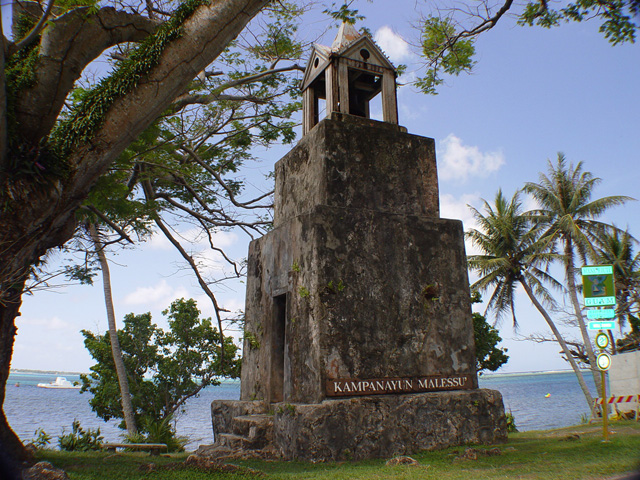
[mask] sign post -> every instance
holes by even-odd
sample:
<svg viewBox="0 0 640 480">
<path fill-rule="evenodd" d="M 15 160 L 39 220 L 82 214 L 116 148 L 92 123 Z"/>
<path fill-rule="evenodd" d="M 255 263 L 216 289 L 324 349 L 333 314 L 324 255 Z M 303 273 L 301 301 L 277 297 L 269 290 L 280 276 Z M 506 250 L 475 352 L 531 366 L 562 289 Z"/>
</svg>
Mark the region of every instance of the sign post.
<svg viewBox="0 0 640 480">
<path fill-rule="evenodd" d="M 587 310 L 587 316 L 588 320 L 610 319 L 615 318 L 615 307 L 616 303 L 615 286 L 612 265 L 602 265 L 600 266 L 586 266 L 581 269 L 582 274 L 584 303 L 586 307 L 601 307 L 596 310 Z M 610 368 L 611 358 L 605 350 L 609 344 L 609 335 L 602 330 L 610 330 L 614 328 L 615 321 L 589 321 L 589 330 L 599 330 L 595 342 L 600 351 L 596 362 L 601 374 L 602 394 L 603 441 L 608 443 L 608 406 L 606 392 L 606 371 Z M 610 305 L 614 308 L 602 308 Z"/>
<path fill-rule="evenodd" d="M 604 351 L 609 344 L 609 336 L 601 330 L 596 337 L 596 344 L 601 351 L 597 358 L 597 363 L 601 372 L 602 394 L 603 403 L 602 404 L 603 428 L 603 441 L 608 443 L 608 408 L 606 392 L 606 383 L 605 372 L 609 369 L 611 361 L 610 356 L 606 353 Z"/>
</svg>

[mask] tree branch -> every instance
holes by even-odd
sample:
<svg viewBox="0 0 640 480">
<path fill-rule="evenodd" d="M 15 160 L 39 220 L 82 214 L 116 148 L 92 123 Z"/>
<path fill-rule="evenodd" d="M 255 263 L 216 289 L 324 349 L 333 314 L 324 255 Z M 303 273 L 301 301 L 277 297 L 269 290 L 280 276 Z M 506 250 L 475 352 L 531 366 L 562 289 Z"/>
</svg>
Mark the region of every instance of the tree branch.
<svg viewBox="0 0 640 480">
<path fill-rule="evenodd" d="M 239 277 L 243 274 L 238 270 L 238 266 L 236 262 L 230 259 L 226 254 L 223 249 L 214 246 L 213 239 L 210 231 L 204 223 L 200 219 L 199 221 L 207 235 L 209 242 L 210 248 L 215 251 L 221 254 L 221 255 L 229 264 L 233 266 L 236 277 Z"/>
<path fill-rule="evenodd" d="M 96 215 L 98 217 L 112 229 L 118 233 L 122 237 L 115 241 L 103 242 L 105 245 L 118 242 L 122 239 L 126 240 L 133 245 L 133 241 L 125 231 L 112 221 L 95 207 L 91 205 L 85 205 L 81 207 L 81 209 L 89 211 Z"/>
<path fill-rule="evenodd" d="M 304 68 L 296 64 L 286 67 L 270 69 L 259 73 L 231 81 L 216 87 L 214 92 L 210 94 L 194 95 L 187 94 L 177 97 L 175 102 L 171 105 L 171 112 L 174 113 L 191 104 L 209 104 L 218 100 L 247 101 L 259 104 L 264 104 L 268 100 L 249 95 L 223 95 L 222 92 L 235 87 L 251 83 L 274 74 L 292 71 L 304 71 Z"/>
<path fill-rule="evenodd" d="M 271 222 L 260 221 L 251 223 L 238 221 L 230 217 L 223 212 L 219 214 L 224 217 L 224 220 L 217 219 L 210 217 L 204 215 L 176 201 L 167 194 L 159 192 L 154 192 L 154 198 L 157 199 L 159 198 L 164 200 L 173 206 L 195 218 L 201 220 L 211 223 L 211 225 L 219 227 L 246 227 L 258 230 L 258 226 L 267 224 Z"/>
<path fill-rule="evenodd" d="M 434 58 L 429 61 L 429 65 L 437 65 L 439 62 L 452 47 L 461 39 L 474 37 L 494 27 L 503 16 L 510 10 L 513 5 L 514 0 L 506 0 L 499 10 L 493 16 L 484 17 L 479 13 L 475 15 L 469 12 L 472 16 L 478 16 L 483 20 L 477 25 L 470 29 L 464 29 L 454 36 L 449 38 L 442 44 L 439 52 Z M 487 7 L 487 13 L 490 11 Z"/>
<path fill-rule="evenodd" d="M 171 242 L 191 268 L 195 275 L 201 288 L 210 299 L 213 305 L 218 324 L 220 337 L 220 355 L 221 371 L 224 372 L 224 338 L 222 326 L 222 319 L 220 313 L 222 310 L 219 305 L 215 296 L 203 278 L 193 257 L 189 255 L 171 233 L 167 227 L 159 217 L 155 217 L 155 222 L 167 239 Z M 152 201 L 156 195 L 150 181 L 146 179 L 143 183 L 143 190 L 148 201 Z"/>
<path fill-rule="evenodd" d="M 187 87 L 197 73 L 206 68 L 229 44 L 255 15 L 270 0 L 218 0 L 212 4 L 199 7 L 182 25 L 182 36 L 169 42 L 164 48 L 157 64 L 126 94 L 114 98 L 99 127 L 87 133 L 91 141 L 77 142 L 66 160 L 70 168 L 64 182 L 54 179 L 46 189 L 34 182 L 0 176 L 0 199 L 5 207 L 3 218 L 5 229 L 0 232 L 0 266 L 2 281 L 0 288 L 0 303 L 15 296 L 13 285 L 22 285 L 31 264 L 35 262 L 50 248 L 61 245 L 71 238 L 77 224 L 75 213 L 99 177 L 106 172 L 112 163 Z M 38 87 L 27 91 L 18 101 L 22 103 L 21 131 L 39 139 L 43 132 L 48 132 L 55 117 L 52 113 L 29 105 L 52 105 L 52 110 L 59 109 L 51 95 L 56 90 L 41 72 L 53 72 L 55 78 L 60 78 L 60 70 L 75 72 L 79 67 L 70 67 L 59 54 L 54 56 L 59 70 L 52 68 L 41 58 L 37 68 L 38 79 L 47 82 L 48 88 Z M 48 50 L 55 51 L 55 38 L 61 30 L 47 26 L 43 32 Z M 61 39 L 67 51 L 78 43 L 93 45 L 94 39 L 71 34 L 72 41 Z M 62 81 L 59 88 L 66 94 L 71 87 Z M 41 129 L 34 115 L 48 125 Z M 31 134 L 28 126 L 35 126 L 36 134 Z M 135 30 L 135 23 L 123 31 Z M 95 22 L 95 17 L 90 17 L 87 22 Z M 60 23 L 65 15 L 54 20 Z M 98 27 L 98 32 L 104 33 L 104 29 Z M 32 145 L 40 144 L 37 139 Z"/>
<path fill-rule="evenodd" d="M 237 207 L 248 209 L 267 209 L 272 207 L 274 205 L 252 205 L 252 204 L 265 198 L 273 194 L 273 190 L 247 202 L 238 202 L 235 198 L 234 193 L 222 178 L 220 174 L 214 169 L 200 158 L 192 149 L 185 145 L 184 144 L 181 148 L 190 154 L 193 159 L 208 172 L 214 176 L 218 182 L 225 190 L 229 196 L 230 201 Z"/>
<path fill-rule="evenodd" d="M 140 42 L 157 28 L 159 22 L 140 15 L 118 11 L 110 7 L 104 7 L 93 15 L 89 7 L 78 7 L 56 18 L 48 20 L 41 32 L 39 58 L 35 72 L 36 80 L 33 87 L 24 90 L 16 101 L 16 114 L 24 138 L 35 143 L 47 135 L 53 126 L 70 91 L 86 66 L 100 55 L 106 49 L 122 42 Z"/>
<path fill-rule="evenodd" d="M 56 0 L 50 0 L 39 21 L 24 38 L 16 43 L 9 43 L 6 48 L 7 52 L 7 56 L 10 56 L 23 48 L 32 44 L 38 37 L 49 17 L 54 4 Z"/>
</svg>

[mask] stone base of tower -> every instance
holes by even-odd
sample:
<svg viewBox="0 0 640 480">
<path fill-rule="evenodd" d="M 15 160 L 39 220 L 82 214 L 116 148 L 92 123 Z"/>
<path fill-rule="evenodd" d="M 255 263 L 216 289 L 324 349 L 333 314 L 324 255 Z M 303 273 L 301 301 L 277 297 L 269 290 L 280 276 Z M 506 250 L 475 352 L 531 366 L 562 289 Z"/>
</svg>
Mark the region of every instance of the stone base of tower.
<svg viewBox="0 0 640 480">
<path fill-rule="evenodd" d="M 203 456 L 222 457 L 276 456 L 287 460 L 324 461 L 356 460 L 387 457 L 468 444 L 493 444 L 505 442 L 507 438 L 506 423 L 502 398 L 500 392 L 484 389 L 422 393 L 417 394 L 368 396 L 325 400 L 318 404 L 299 404 L 281 403 L 269 405 L 264 402 L 234 401 L 213 401 L 212 413 L 216 443 L 213 447 L 202 447 L 198 453 Z"/>
</svg>

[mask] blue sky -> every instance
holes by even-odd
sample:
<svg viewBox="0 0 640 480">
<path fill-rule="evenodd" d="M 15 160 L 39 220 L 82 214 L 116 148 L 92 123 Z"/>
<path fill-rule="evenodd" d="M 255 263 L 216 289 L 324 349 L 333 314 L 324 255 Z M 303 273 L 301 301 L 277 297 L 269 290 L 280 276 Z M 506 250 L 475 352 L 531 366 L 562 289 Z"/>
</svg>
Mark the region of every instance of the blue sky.
<svg viewBox="0 0 640 480">
<path fill-rule="evenodd" d="M 480 208 L 482 198 L 492 200 L 499 187 L 509 196 L 527 181 L 537 181 L 538 172 L 545 171 L 547 159 L 554 160 L 561 150 L 571 162 L 584 161 L 584 168 L 603 179 L 595 195 L 625 195 L 640 198 L 640 158 L 640 45 L 611 46 L 600 34 L 596 23 L 569 24 L 550 30 L 517 26 L 509 18 L 479 39 L 476 45 L 478 62 L 473 74 L 447 79 L 437 96 L 426 96 L 405 85 L 398 93 L 400 122 L 413 134 L 436 138 L 442 217 L 463 219 L 466 228 L 474 227 L 467 203 Z M 80 330 L 104 331 L 107 327 L 100 280 L 93 287 L 79 286 L 40 292 L 24 298 L 12 364 L 13 368 L 77 371 L 87 371 L 92 362 L 83 345 Z M 195 297 L 205 315 L 213 315 L 196 283 L 167 242 L 157 237 L 139 247 L 110 254 L 116 314 L 119 322 L 126 313 L 151 311 L 158 324 L 164 324 L 160 313 L 175 297 Z M 411 25 L 418 20 L 413 1 L 378 0 L 357 5 L 367 18 L 358 25 L 367 26 L 393 62 L 409 64 L 408 79 L 420 60 L 404 40 L 415 43 L 418 35 Z M 518 341 L 507 317 L 499 327 L 512 359 L 503 371 L 511 372 L 563 369 L 569 367 L 558 355 L 559 346 Z M 547 333 L 543 319 L 533 310 L 523 291 L 516 297 L 520 334 Z M 269 188 L 261 178 L 289 148 L 283 147 L 260 153 L 261 163 L 248 167 L 247 176 L 257 189 Z M 639 234 L 637 227 L 640 204 L 634 202 L 612 211 L 604 218 Z M 216 289 L 224 304 L 232 310 L 242 309 L 244 302 L 244 284 L 238 281 Z M 248 238 L 236 233 L 220 233 L 217 237 L 237 259 L 246 256 Z M 213 254 L 204 254 L 212 274 L 222 265 Z M 326 27 L 326 23 L 310 23 L 310 29 Z M 335 28 L 322 41 L 330 45 Z"/>
</svg>

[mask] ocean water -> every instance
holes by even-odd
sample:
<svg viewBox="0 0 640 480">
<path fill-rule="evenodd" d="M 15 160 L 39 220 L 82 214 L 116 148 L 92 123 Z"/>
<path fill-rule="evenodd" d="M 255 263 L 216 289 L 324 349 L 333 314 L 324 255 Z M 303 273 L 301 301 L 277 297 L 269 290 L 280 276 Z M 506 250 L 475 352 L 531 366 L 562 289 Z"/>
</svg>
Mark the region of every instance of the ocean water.
<svg viewBox="0 0 640 480">
<path fill-rule="evenodd" d="M 88 403 L 91 396 L 88 392 L 82 394 L 77 390 L 61 390 L 38 388 L 36 384 L 51 382 L 58 376 L 64 376 L 71 382 L 79 380 L 79 376 L 71 374 L 52 374 L 11 372 L 7 386 L 4 408 L 9 424 L 23 441 L 33 440 L 36 429 L 41 428 L 52 437 L 52 446 L 57 446 L 57 436 L 71 431 L 74 419 L 78 420 L 83 428 L 99 428 L 106 441 L 121 441 L 122 430 L 117 427 L 119 421 L 104 422 L 93 413 Z M 480 376 L 480 387 L 498 390 L 502 393 L 506 411 L 513 413 L 518 429 L 522 431 L 548 429 L 580 424 L 581 416 L 588 414 L 589 409 L 573 372 L 562 372 L 543 372 L 516 374 L 493 374 Z M 177 415 L 175 421 L 178 434 L 190 438 L 186 450 L 195 450 L 199 445 L 213 443 L 210 409 L 210 402 L 215 399 L 239 399 L 240 385 L 238 381 L 227 381 L 220 385 L 204 389 L 199 397 L 190 399 L 185 406 L 185 411 Z M 592 394 L 596 394 L 592 376 L 584 374 Z"/>
<path fill-rule="evenodd" d="M 563 371 L 561 372 L 537 372 L 514 374 L 499 374 L 481 375 L 479 379 L 479 387 L 497 390 L 502 393 L 505 411 L 513 414 L 517 428 L 521 431 L 551 429 L 579 424 L 584 416 L 589 417 L 590 409 L 573 371 Z M 595 386 L 591 372 L 583 371 L 583 375 L 592 396 L 597 397 Z"/>
<path fill-rule="evenodd" d="M 91 394 L 72 389 L 54 389 L 38 388 L 37 383 L 48 383 L 54 381 L 57 376 L 65 376 L 70 382 L 80 381 L 79 375 L 64 373 L 43 374 L 39 373 L 16 373 L 12 372 L 8 379 L 4 408 L 8 422 L 22 441 L 29 441 L 35 437 L 34 433 L 40 427 L 52 437 L 51 447 L 57 447 L 57 437 L 64 433 L 71 433 L 73 420 L 77 419 L 83 429 L 99 429 L 105 441 L 116 442 L 122 441 L 122 431 L 118 426 L 120 419 L 107 422 L 96 416 L 89 404 Z M 180 412 L 174 417 L 177 434 L 188 438 L 187 450 L 195 450 L 200 444 L 213 444 L 213 434 L 210 409 L 211 401 L 215 399 L 239 399 L 240 391 L 240 381 L 226 381 L 218 386 L 205 388 L 199 397 L 188 399 L 184 412 Z"/>
</svg>

